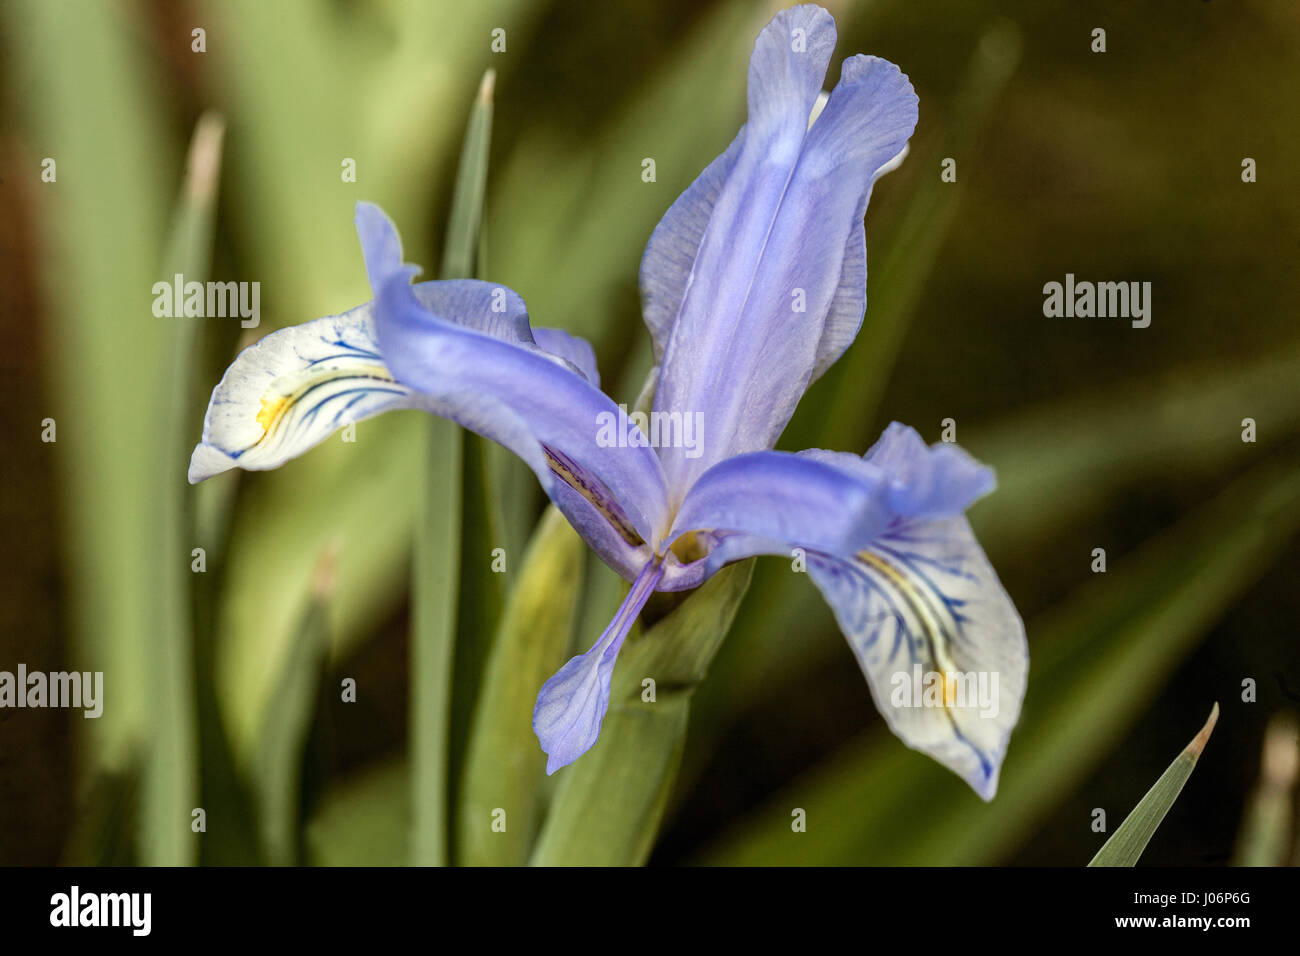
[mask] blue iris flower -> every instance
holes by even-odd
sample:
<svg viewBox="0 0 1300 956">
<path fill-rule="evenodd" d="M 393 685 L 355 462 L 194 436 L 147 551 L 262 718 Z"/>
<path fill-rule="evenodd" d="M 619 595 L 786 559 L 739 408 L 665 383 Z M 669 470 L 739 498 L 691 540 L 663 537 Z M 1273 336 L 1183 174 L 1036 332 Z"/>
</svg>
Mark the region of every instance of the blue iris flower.
<svg viewBox="0 0 1300 956">
<path fill-rule="evenodd" d="M 748 74 L 748 121 L 731 144 L 672 205 L 650 239 L 640 267 L 644 317 L 653 339 L 657 380 L 649 413 L 629 416 L 600 389 L 591 345 L 559 330 L 531 327 L 522 298 L 500 285 L 476 280 L 412 283 L 395 226 L 376 206 L 358 204 L 356 222 L 374 299 L 348 312 L 274 332 L 239 355 L 214 392 L 189 475 L 194 482 L 233 467 L 271 469 L 317 444 L 342 425 L 395 408 L 421 407 L 508 447 L 532 468 L 549 497 L 597 554 L 632 584 L 622 606 L 589 651 L 570 660 L 541 688 L 533 724 L 551 772 L 580 758 L 598 739 L 617 655 L 634 621 L 652 592 L 692 589 L 729 563 L 760 554 L 793 555 L 828 601 L 888 725 L 906 744 L 941 761 L 989 800 L 1023 696 L 1028 662 L 1023 624 L 963 517 L 968 505 L 994 488 L 993 473 L 952 444 L 926 445 L 914 430 L 894 422 L 864 457 L 822 450 L 772 451 L 803 393 L 852 343 L 866 311 L 865 211 L 873 183 L 903 156 L 917 118 L 917 97 L 899 68 L 877 57 L 851 56 L 829 98 L 819 96 L 835 42 L 834 21 L 822 8 L 806 4 L 777 14 L 757 39 Z"/>
</svg>

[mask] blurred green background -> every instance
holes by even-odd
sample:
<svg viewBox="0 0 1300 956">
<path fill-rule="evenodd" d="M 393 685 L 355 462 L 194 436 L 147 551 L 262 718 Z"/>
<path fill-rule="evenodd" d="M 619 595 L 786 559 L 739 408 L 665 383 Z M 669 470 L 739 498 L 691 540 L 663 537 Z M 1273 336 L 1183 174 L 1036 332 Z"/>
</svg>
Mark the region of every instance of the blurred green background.
<svg viewBox="0 0 1300 956">
<path fill-rule="evenodd" d="M 261 283 L 262 333 L 353 306 L 369 296 L 350 218 L 358 198 L 380 202 L 400 225 L 408 258 L 437 275 L 468 114 L 484 70 L 497 71 L 478 272 L 522 293 L 534 320 L 592 338 L 607 391 L 633 402 L 651 361 L 636 290 L 638 258 L 658 218 L 743 122 L 745 63 L 756 32 L 780 5 L 735 0 L 66 2 L 7 0 L 0 23 L 0 224 L 4 469 L 0 669 L 105 671 L 105 713 L 0 710 L 0 862 L 405 862 L 411 859 L 409 568 L 426 419 L 408 412 L 368 421 L 274 473 L 222 476 L 192 492 L 182 480 L 209 391 L 243 339 L 237 319 L 154 319 L 151 283 L 173 273 Z M 1106 837 L 1089 826 L 1102 807 L 1113 830 L 1219 702 L 1223 713 L 1198 769 L 1142 859 L 1146 865 L 1293 861 L 1295 763 L 1260 777 L 1265 726 L 1300 700 L 1296 529 L 1300 526 L 1300 256 L 1299 7 L 1285 0 L 1148 4 L 866 0 L 828 4 L 840 24 L 837 58 L 864 51 L 898 62 L 920 94 L 920 120 L 907 162 L 877 185 L 868 214 L 868 315 L 859 341 L 806 398 L 780 445 L 864 451 L 892 418 L 934 440 L 951 417 L 959 442 L 998 470 L 1001 489 L 970 517 L 1029 628 L 1032 684 L 992 805 L 884 731 L 851 655 L 815 589 L 779 559 L 760 561 L 729 636 L 693 698 L 690 734 L 649 862 L 1086 864 Z M 462 577 L 447 794 L 456 815 L 481 669 L 544 502 L 529 474 L 475 440 L 465 443 L 463 568 L 504 546 L 511 571 Z M 1152 323 L 1042 317 L 1042 286 L 1070 272 L 1081 279 L 1151 281 Z M 214 209 L 182 189 L 188 140 L 206 109 L 225 118 L 223 165 Z M 586 648 L 619 598 L 617 579 L 588 558 L 571 639 Z M 450 860 L 477 863 L 468 841 L 452 838 Z M 190 837 L 191 807 L 206 810 L 206 833 Z M 1274 735 L 1293 751 L 1295 727 L 1279 718 Z M 791 833 L 791 809 L 807 809 L 808 833 Z M 190 574 L 191 548 L 205 548 L 205 573 Z M 957 182 L 939 181 L 943 158 L 956 159 Z M 1107 573 L 1092 573 L 1093 548 L 1106 549 Z M 344 678 L 357 681 L 356 703 L 339 700 Z M 57 442 L 41 442 L 43 419 L 57 421 Z M 1243 158 L 1257 161 L 1257 182 L 1242 182 Z M 1242 442 L 1242 419 L 1256 420 L 1257 442 Z M 57 181 L 41 181 L 44 158 L 56 159 Z M 1106 53 L 1091 52 L 1096 27 L 1106 29 Z M 340 178 L 344 158 L 356 160 L 356 183 Z M 643 158 L 655 159 L 656 182 L 642 182 Z"/>
</svg>

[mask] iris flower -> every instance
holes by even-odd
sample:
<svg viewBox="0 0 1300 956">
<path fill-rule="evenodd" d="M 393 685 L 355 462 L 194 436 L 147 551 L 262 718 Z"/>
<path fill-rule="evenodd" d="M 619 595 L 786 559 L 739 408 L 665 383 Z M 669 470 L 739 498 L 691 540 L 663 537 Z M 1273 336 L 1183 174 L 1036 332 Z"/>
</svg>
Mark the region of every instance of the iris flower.
<svg viewBox="0 0 1300 956">
<path fill-rule="evenodd" d="M 411 283 L 419 268 L 403 264 L 397 229 L 375 205 L 358 204 L 355 220 L 374 299 L 350 311 L 277 331 L 241 353 L 215 389 L 189 474 L 193 483 L 233 467 L 267 470 L 299 455 L 344 425 L 391 409 L 420 407 L 508 447 L 531 467 L 546 493 L 595 552 L 632 584 L 623 604 L 589 651 L 568 661 L 540 690 L 533 721 L 551 774 L 594 746 L 607 708 L 616 655 L 651 593 L 694 588 L 726 564 L 760 554 L 794 556 L 828 601 L 888 725 L 906 744 L 941 761 L 989 800 L 1023 694 L 1028 663 L 1023 624 L 963 517 L 966 507 L 993 488 L 993 473 L 952 444 L 926 445 L 914 430 L 894 422 L 865 456 L 822 450 L 772 451 L 804 392 L 852 343 L 866 310 L 865 210 L 873 184 L 902 155 L 917 118 L 917 97 L 900 69 L 879 57 L 851 56 L 829 98 L 819 97 L 836 38 L 833 18 L 811 4 L 779 13 L 758 36 L 748 73 L 748 120 L 730 145 L 673 204 L 648 241 L 639 273 L 645 321 L 653 340 L 657 380 L 651 412 L 669 425 L 656 444 L 634 422 L 622 442 L 602 439 L 602 427 L 621 416 L 619 408 L 601 389 L 591 346 L 559 330 L 531 327 L 522 298 L 503 286 L 476 280 Z M 692 448 L 672 436 L 687 415 L 703 425 Z"/>
</svg>

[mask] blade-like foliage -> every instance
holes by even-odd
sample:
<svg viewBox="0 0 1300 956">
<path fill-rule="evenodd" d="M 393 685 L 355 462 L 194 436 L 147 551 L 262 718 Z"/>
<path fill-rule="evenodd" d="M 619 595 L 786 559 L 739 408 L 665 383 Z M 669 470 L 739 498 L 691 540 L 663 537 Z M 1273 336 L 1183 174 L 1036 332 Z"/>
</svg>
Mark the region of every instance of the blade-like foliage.
<svg viewBox="0 0 1300 956">
<path fill-rule="evenodd" d="M 462 515 L 465 439 L 457 424 L 436 418 L 428 423 L 424 436 L 424 469 L 413 556 L 411 666 L 411 754 L 414 820 L 412 862 L 421 865 L 443 865 L 449 862 L 453 692 L 456 657 L 457 614 L 462 574 L 487 575 L 487 568 L 461 568 L 461 548 L 466 537 L 488 531 L 482 515 Z M 443 279 L 467 278 L 473 274 L 483 208 L 491 136 L 493 72 L 486 72 L 471 111 L 461 154 L 441 269 Z M 483 506 L 495 497 L 488 492 L 475 499 Z"/>
<path fill-rule="evenodd" d="M 149 525 L 155 533 L 156 601 L 145 653 L 152 737 L 145 768 L 140 837 L 141 860 L 147 864 L 190 865 L 198 860 L 198 842 L 190 826 L 199 786 L 192 617 L 192 551 L 195 542 L 194 495 L 184 475 L 195 425 L 194 376 L 202 324 L 200 319 L 179 317 L 169 320 L 164 337 L 169 355 L 157 402 L 163 419 L 155 445 L 155 519 Z M 187 282 L 205 282 L 210 273 L 224 122 L 213 113 L 200 117 L 191 142 L 185 179 L 176 204 L 171 233 L 159 272 L 162 282 L 181 274 Z"/>
<path fill-rule="evenodd" d="M 313 594 L 301 618 L 296 639 L 278 677 L 276 690 L 267 708 L 254 765 L 253 781 L 259 826 L 265 859 L 273 865 L 301 864 L 301 784 L 312 722 L 318 705 L 329 644 L 328 627 L 328 606 L 337 556 L 328 550 L 320 557 Z"/>
<path fill-rule="evenodd" d="M 553 506 L 545 513 L 524 556 L 483 675 L 483 682 L 472 726 L 458 814 L 458 861 L 473 865 L 508 865 L 525 863 L 540 819 L 546 759 L 532 730 L 533 707 L 539 688 L 563 663 L 573 635 L 575 615 L 582 582 L 587 547 Z"/>
<path fill-rule="evenodd" d="M 1219 710 L 1216 702 L 1206 723 L 1198 734 L 1166 770 L 1090 862 L 1088 866 L 1134 866 L 1179 795 L 1195 767 L 1218 718 Z"/>
</svg>

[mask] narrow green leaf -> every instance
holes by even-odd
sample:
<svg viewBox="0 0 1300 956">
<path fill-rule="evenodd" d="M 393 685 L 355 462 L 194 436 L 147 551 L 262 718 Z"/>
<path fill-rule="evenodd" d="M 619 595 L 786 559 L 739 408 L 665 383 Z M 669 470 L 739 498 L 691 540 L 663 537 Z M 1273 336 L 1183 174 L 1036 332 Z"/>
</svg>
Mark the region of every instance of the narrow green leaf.
<svg viewBox="0 0 1300 956">
<path fill-rule="evenodd" d="M 492 640 L 499 626 L 507 574 L 498 572 L 499 560 L 507 567 L 516 553 L 509 548 L 504 532 L 503 492 L 499 483 L 504 466 L 517 463 L 532 482 L 533 474 L 502 447 L 482 437 L 462 432 L 462 526 L 473 531 L 462 535 L 459 592 L 451 702 L 448 789 L 453 804 L 448 821 L 456 819 L 455 798 L 460 792 L 470 725 L 483 680 L 483 674 Z M 442 270 L 444 278 L 458 278 L 482 274 L 483 221 L 491 138 L 495 71 L 486 70 L 469 120 L 449 223 Z"/>
<path fill-rule="evenodd" d="M 302 862 L 301 832 L 299 822 L 302 777 L 307 745 L 318 701 L 329 644 L 328 609 L 337 560 L 337 555 L 327 549 L 319 560 L 313 594 L 303 614 L 290 655 L 283 663 L 273 695 L 264 715 L 253 776 L 260 833 L 266 860 L 273 865 L 294 865 Z"/>
<path fill-rule="evenodd" d="M 240 473 L 233 470 L 190 489 L 194 500 L 194 543 L 207 554 L 207 573 L 193 576 L 194 615 L 194 700 L 197 719 L 200 783 L 199 804 L 206 810 L 208 833 L 221 833 L 221 839 L 202 839 L 199 864 L 219 866 L 262 865 L 265 861 L 248 768 L 237 762 L 216 688 L 217 661 L 224 647 L 219 638 L 214 612 L 228 571 L 226 563 L 229 533 Z M 201 412 L 205 402 L 200 398 L 194 405 Z"/>
<path fill-rule="evenodd" d="M 1125 560 L 1125 573 L 1096 576 L 1050 614 L 1030 624 L 1030 681 L 1020 722 L 1011 740 L 996 799 L 989 805 L 977 799 L 952 774 L 882 731 L 871 731 L 841 748 L 704 851 L 704 862 L 726 864 L 784 863 L 789 864 L 976 865 L 996 862 L 1030 838 L 1049 810 L 1082 782 L 1168 680 L 1199 637 L 1257 580 L 1300 528 L 1300 462 L 1291 457 L 1259 466 Z M 793 806 L 806 809 L 807 833 L 791 833 L 790 813 Z M 924 827 L 898 827 L 898 819 L 923 819 Z"/>
<path fill-rule="evenodd" d="M 154 517 L 149 526 L 157 537 L 153 551 L 157 599 L 152 624 L 146 633 L 146 686 L 150 687 L 149 752 L 144 765 L 145 778 L 141 803 L 141 861 L 149 865 L 188 865 L 198 860 L 198 842 L 190 828 L 192 809 L 198 805 L 197 720 L 194 695 L 191 555 L 195 542 L 193 496 L 186 478 L 186 464 L 192 440 L 198 404 L 194 400 L 194 375 L 201 322 L 181 316 L 166 320 L 165 334 L 169 356 L 156 404 L 163 418 L 155 444 Z M 206 281 L 210 271 L 216 201 L 220 175 L 224 122 L 214 114 L 204 114 L 197 123 L 190 146 L 186 174 L 157 278 L 168 282 L 179 273 L 186 283 Z"/>
<path fill-rule="evenodd" d="M 458 424 L 436 418 L 428 423 L 425 435 L 424 473 L 420 482 L 422 508 L 415 535 L 412 584 L 411 699 L 411 751 L 413 798 L 412 862 L 421 866 L 445 865 L 449 860 L 453 685 L 456 666 L 456 622 L 461 573 L 464 438 Z M 466 278 L 473 270 L 484 196 L 490 140 L 494 73 L 490 69 L 484 76 L 468 122 L 445 247 L 442 278 Z"/>
<path fill-rule="evenodd" d="M 411 692 L 410 739 L 413 822 L 411 863 L 424 866 L 439 866 L 448 863 L 449 845 L 448 827 L 451 700 L 454 666 L 454 644 L 461 541 L 461 478 L 464 443 L 458 426 L 450 421 L 435 418 L 426 429 L 421 518 L 416 530 L 412 569 L 412 624 L 410 670 Z"/>
<path fill-rule="evenodd" d="M 458 815 L 458 861 L 472 865 L 516 865 L 526 863 L 540 816 L 541 795 L 546 759 L 531 728 L 535 697 L 542 685 L 564 662 L 572 637 L 587 547 L 558 510 L 551 506 L 542 518 L 518 570 L 519 577 L 510 596 L 484 673 L 483 690 L 478 700 L 470 740 Z M 504 831 L 492 827 L 499 820 L 505 824 Z"/>
<path fill-rule="evenodd" d="M 1206 745 L 1218 718 L 1219 708 L 1216 702 L 1207 721 L 1199 733 L 1167 769 L 1092 859 L 1087 866 L 1134 867 L 1138 860 L 1185 785 Z"/>
<path fill-rule="evenodd" d="M 145 636 L 154 625 L 156 540 L 153 530 L 159 392 L 169 357 L 163 321 L 151 314 L 152 296 L 168 227 L 170 197 L 159 186 L 178 164 L 166 133 L 166 101 L 154 71 L 158 56 L 146 49 L 148 34 L 134 8 L 51 0 L 18 0 L 0 5 L 5 37 L 5 73 L 24 123 L 23 137 L 36 151 L 35 164 L 13 172 L 42 197 L 39 248 L 34 250 L 47 317 L 49 371 L 48 414 L 57 424 L 57 442 L 43 446 L 54 457 L 61 516 L 63 579 L 67 586 L 66 613 L 71 633 L 68 666 L 111 675 L 110 695 L 101 718 L 81 722 L 79 756 L 90 773 L 124 771 L 141 753 L 153 688 L 146 685 Z M 41 156 L 56 161 L 55 182 L 41 182 Z"/>
<path fill-rule="evenodd" d="M 467 278 L 475 275 L 486 191 L 492 124 L 495 71 L 489 68 L 483 75 L 469 118 L 464 137 L 448 221 L 440 274 L 443 279 Z"/>
<path fill-rule="evenodd" d="M 215 659 L 217 694 L 239 764 L 249 765 L 280 663 L 288 654 L 301 610 L 310 593 L 315 560 L 325 545 L 337 540 L 340 556 L 331 631 L 336 653 L 347 653 L 362 635 L 372 636 L 375 623 L 397 612 L 410 586 L 412 545 L 420 497 L 416 490 L 426 456 L 427 418 L 418 412 L 387 414 L 358 424 L 356 443 L 343 443 L 337 436 L 274 472 L 242 475 L 218 599 L 216 630 L 221 652 Z"/>
<path fill-rule="evenodd" d="M 531 861 L 537 865 L 639 865 L 649 857 L 683 751 L 692 694 L 701 683 L 749 585 L 753 562 L 747 561 L 721 571 L 640 636 L 629 638 L 621 654 L 614 675 L 609 708 L 596 747 L 561 772 L 562 776 Z"/>
<path fill-rule="evenodd" d="M 461 544 L 451 702 L 448 789 L 454 803 L 460 789 L 472 718 L 482 686 L 488 655 L 499 626 L 511 564 L 518 554 L 505 548 L 499 472 L 493 471 L 493 450 L 506 451 L 502 447 L 471 433 L 462 432 L 461 523 L 466 532 L 461 536 Z M 453 805 L 449 817 L 454 820 L 456 811 Z"/>
</svg>

